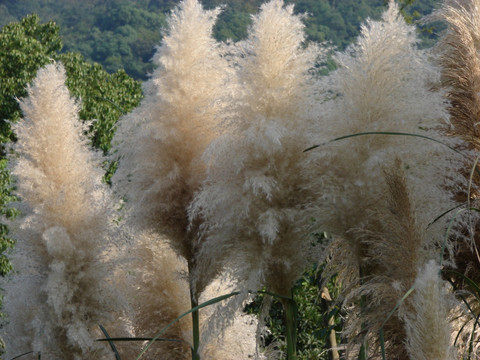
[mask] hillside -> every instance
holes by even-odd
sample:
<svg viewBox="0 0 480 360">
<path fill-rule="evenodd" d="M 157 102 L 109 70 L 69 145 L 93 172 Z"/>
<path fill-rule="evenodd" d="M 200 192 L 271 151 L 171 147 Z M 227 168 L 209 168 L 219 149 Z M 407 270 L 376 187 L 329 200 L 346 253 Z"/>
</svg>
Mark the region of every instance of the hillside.
<svg viewBox="0 0 480 360">
<path fill-rule="evenodd" d="M 81 1 L 69 0 L 0 0 L 0 26 L 19 19 L 27 14 L 37 13 L 43 21 L 55 20 L 60 27 L 64 44 L 63 51 L 78 51 L 88 59 L 100 63 L 111 73 L 123 67 L 128 74 L 137 79 L 145 79 L 147 74 L 152 70 L 151 58 L 155 47 L 161 40 L 161 30 L 165 25 L 165 15 L 178 2 L 173 0 L 85 0 Z M 288 0 L 295 5 L 295 12 L 309 14 L 305 20 L 307 37 L 312 41 L 321 42 L 327 41 L 341 49 L 348 45 L 358 33 L 360 23 L 369 17 L 377 19 L 385 5 L 385 0 Z M 211 8 L 227 3 L 215 29 L 216 39 L 237 41 L 245 37 L 250 20 L 250 15 L 258 10 L 262 0 L 203 0 L 204 7 Z M 408 14 L 427 14 L 438 4 L 439 0 L 418 0 L 404 8 Z M 427 42 L 436 36 L 425 35 Z M 409 3 L 413 0 L 403 0 L 402 3 Z"/>
</svg>

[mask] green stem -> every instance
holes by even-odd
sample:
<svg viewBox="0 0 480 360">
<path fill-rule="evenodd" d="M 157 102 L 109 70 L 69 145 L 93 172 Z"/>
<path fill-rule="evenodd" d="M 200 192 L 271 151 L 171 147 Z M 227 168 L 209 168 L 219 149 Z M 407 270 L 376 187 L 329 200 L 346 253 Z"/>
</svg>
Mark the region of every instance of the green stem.
<svg viewBox="0 0 480 360">
<path fill-rule="evenodd" d="M 192 360 L 199 360 L 200 358 L 199 354 L 198 353 L 200 342 L 199 320 L 199 311 L 197 310 L 192 312 L 192 327 L 193 341 L 192 356 Z M 191 294 L 191 305 L 192 309 L 198 306 L 198 302 L 194 297 L 192 293 Z"/>
<path fill-rule="evenodd" d="M 192 331 L 193 339 L 192 356 L 192 360 L 200 360 L 200 356 L 198 352 L 199 351 L 200 343 L 199 317 L 199 313 L 198 309 L 191 312 L 192 316 Z M 191 308 L 193 309 L 198 306 L 198 300 L 193 292 L 193 287 L 190 281 L 190 290 Z M 188 267 L 189 269 L 189 275 L 193 274 L 191 270 L 192 268 L 190 263 Z"/>
<path fill-rule="evenodd" d="M 287 360 L 297 360 L 296 350 L 297 330 L 297 307 L 295 302 L 293 298 L 293 290 L 291 298 L 283 299 L 283 304 L 285 312 L 285 316 L 287 345 Z"/>
<path fill-rule="evenodd" d="M 368 343 L 366 338 L 364 338 L 360 350 L 358 360 L 368 360 Z M 365 295 L 362 295 L 360 299 L 360 303 L 361 311 L 365 312 L 366 305 L 367 299 Z M 365 270 L 360 264 L 359 268 L 360 280 L 362 284 L 365 276 Z M 362 322 L 361 326 L 362 330 L 363 331 L 366 327 L 365 323 Z"/>
</svg>

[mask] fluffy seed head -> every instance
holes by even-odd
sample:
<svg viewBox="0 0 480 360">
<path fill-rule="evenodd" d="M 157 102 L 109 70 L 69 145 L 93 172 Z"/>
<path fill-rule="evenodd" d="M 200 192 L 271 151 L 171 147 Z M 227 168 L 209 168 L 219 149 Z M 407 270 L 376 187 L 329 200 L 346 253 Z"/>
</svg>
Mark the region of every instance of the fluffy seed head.
<svg viewBox="0 0 480 360">
<path fill-rule="evenodd" d="M 105 277 L 109 270 L 106 264 L 114 253 L 109 241 L 112 213 L 107 190 L 102 182 L 102 173 L 98 156 L 88 149 L 87 139 L 83 135 L 85 128 L 78 120 L 78 105 L 70 96 L 65 84 L 65 72 L 61 64 L 51 64 L 40 70 L 32 84 L 28 86 L 28 97 L 19 102 L 25 118 L 13 127 L 19 140 L 14 146 L 15 154 L 10 157 L 12 172 L 17 182 L 17 193 L 22 202 L 22 215 L 13 231 L 17 242 L 12 261 L 18 273 L 6 286 L 5 309 L 9 316 L 9 324 L 5 327 L 8 352 L 11 356 L 31 350 L 37 351 L 50 358 L 71 358 L 100 357 L 102 347 L 95 343 L 97 325 L 107 320 L 109 312 L 116 309 L 116 302 L 107 290 Z"/>
<path fill-rule="evenodd" d="M 233 278 L 246 282 L 245 289 L 256 290 L 262 285 L 267 285 L 273 292 L 289 295 L 291 287 L 320 248 L 313 248 L 309 236 L 311 222 L 315 212 L 316 191 L 305 184 L 315 183 L 315 166 L 307 166 L 307 157 L 303 152 L 312 123 L 311 113 L 314 89 L 310 71 L 315 63 L 318 53 L 316 48 L 304 47 L 303 25 L 299 16 L 294 15 L 292 6 L 284 7 L 283 1 L 273 0 L 261 6 L 260 14 L 255 15 L 246 42 L 238 45 L 237 50 L 242 56 L 237 60 L 238 76 L 241 87 L 233 104 L 234 116 L 226 133 L 213 142 L 207 149 L 204 156 L 209 166 L 205 183 L 195 198 L 191 210 L 192 219 L 201 218 L 204 223 L 204 236 L 198 258 L 199 274 L 210 271 L 212 262 L 218 262 L 235 273 Z"/>
<path fill-rule="evenodd" d="M 440 278 L 438 266 L 433 260 L 425 264 L 423 268 L 419 269 L 417 277 L 414 284 L 415 289 L 411 296 L 410 302 L 412 307 L 412 311 L 406 314 L 406 319 L 405 323 L 407 339 L 406 345 L 410 360 L 450 360 L 458 358 L 454 348 L 451 344 L 452 331 L 449 322 L 449 305 L 446 298 L 446 293 L 445 282 Z"/>
<path fill-rule="evenodd" d="M 126 206 L 130 211 L 130 219 L 136 228 L 154 230 L 167 236 L 176 252 L 191 264 L 194 252 L 195 232 L 188 233 L 187 207 L 204 178 L 205 168 L 201 155 L 209 142 L 218 135 L 218 114 L 224 105 L 222 99 L 225 93 L 227 77 L 229 73 L 228 66 L 212 36 L 212 28 L 219 10 L 205 11 L 197 0 L 185 0 L 173 11 L 168 21 L 168 30 L 154 58 L 158 68 L 144 87 L 145 97 L 138 108 L 121 120 L 116 136 L 119 168 L 113 179 L 119 193 L 126 196 Z"/>
</svg>

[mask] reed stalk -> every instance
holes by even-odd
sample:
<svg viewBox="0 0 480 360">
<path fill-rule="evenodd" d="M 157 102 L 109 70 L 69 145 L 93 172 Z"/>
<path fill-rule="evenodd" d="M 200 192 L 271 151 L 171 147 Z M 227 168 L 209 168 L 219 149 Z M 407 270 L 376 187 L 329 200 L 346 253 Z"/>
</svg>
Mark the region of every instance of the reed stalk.
<svg viewBox="0 0 480 360">
<path fill-rule="evenodd" d="M 282 298 L 282 304 L 284 309 L 285 317 L 286 334 L 287 346 L 287 360 L 297 360 L 296 344 L 297 342 L 297 306 L 293 297 L 293 290 L 290 298 Z"/>
</svg>

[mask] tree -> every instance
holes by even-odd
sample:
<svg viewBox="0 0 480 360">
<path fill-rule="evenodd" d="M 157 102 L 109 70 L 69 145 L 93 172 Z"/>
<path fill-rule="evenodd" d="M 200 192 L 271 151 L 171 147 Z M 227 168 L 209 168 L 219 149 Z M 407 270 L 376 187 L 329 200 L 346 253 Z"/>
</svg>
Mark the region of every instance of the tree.
<svg viewBox="0 0 480 360">
<path fill-rule="evenodd" d="M 8 24 L 0 31 L 0 198 L 0 213 L 8 218 L 14 217 L 18 212 L 6 205 L 15 199 L 11 193 L 12 184 L 5 158 L 10 141 L 15 141 L 15 136 L 11 130 L 10 124 L 16 122 L 22 115 L 17 99 L 26 97 L 26 85 L 32 81 L 39 69 L 54 60 L 64 63 L 67 74 L 67 85 L 72 94 L 82 100 L 80 118 L 84 121 L 96 120 L 90 127 L 89 137 L 93 145 L 105 153 L 109 150 L 116 122 L 122 113 L 130 111 L 137 105 L 141 97 L 140 84 L 131 78 L 122 69 L 110 75 L 100 65 L 86 62 L 79 53 L 60 53 L 62 46 L 59 27 L 51 21 L 41 25 L 38 15 L 29 15 L 20 21 Z M 13 246 L 13 242 L 8 236 L 8 227 L 4 224 L 0 224 L 0 275 L 4 275 L 12 269 L 6 257 L 7 250 Z"/>
<path fill-rule="evenodd" d="M 9 174 L 5 157 L 7 151 L 6 146 L 9 142 L 15 139 L 10 127 L 10 123 L 17 121 L 21 114 L 17 99 L 26 96 L 25 85 L 33 79 L 38 68 L 48 63 L 54 54 L 61 49 L 61 42 L 58 34 L 59 30 L 52 21 L 43 25 L 39 24 L 38 16 L 33 15 L 23 19 L 21 22 L 11 23 L 5 26 L 0 33 L 0 148 L 0 213 L 8 218 L 14 218 L 18 211 L 6 206 L 15 199 L 11 192 L 12 188 L 12 181 Z M 6 253 L 14 244 L 13 240 L 8 237 L 8 227 L 4 224 L 0 224 L 0 275 L 4 276 L 13 268 L 7 258 Z"/>
</svg>

